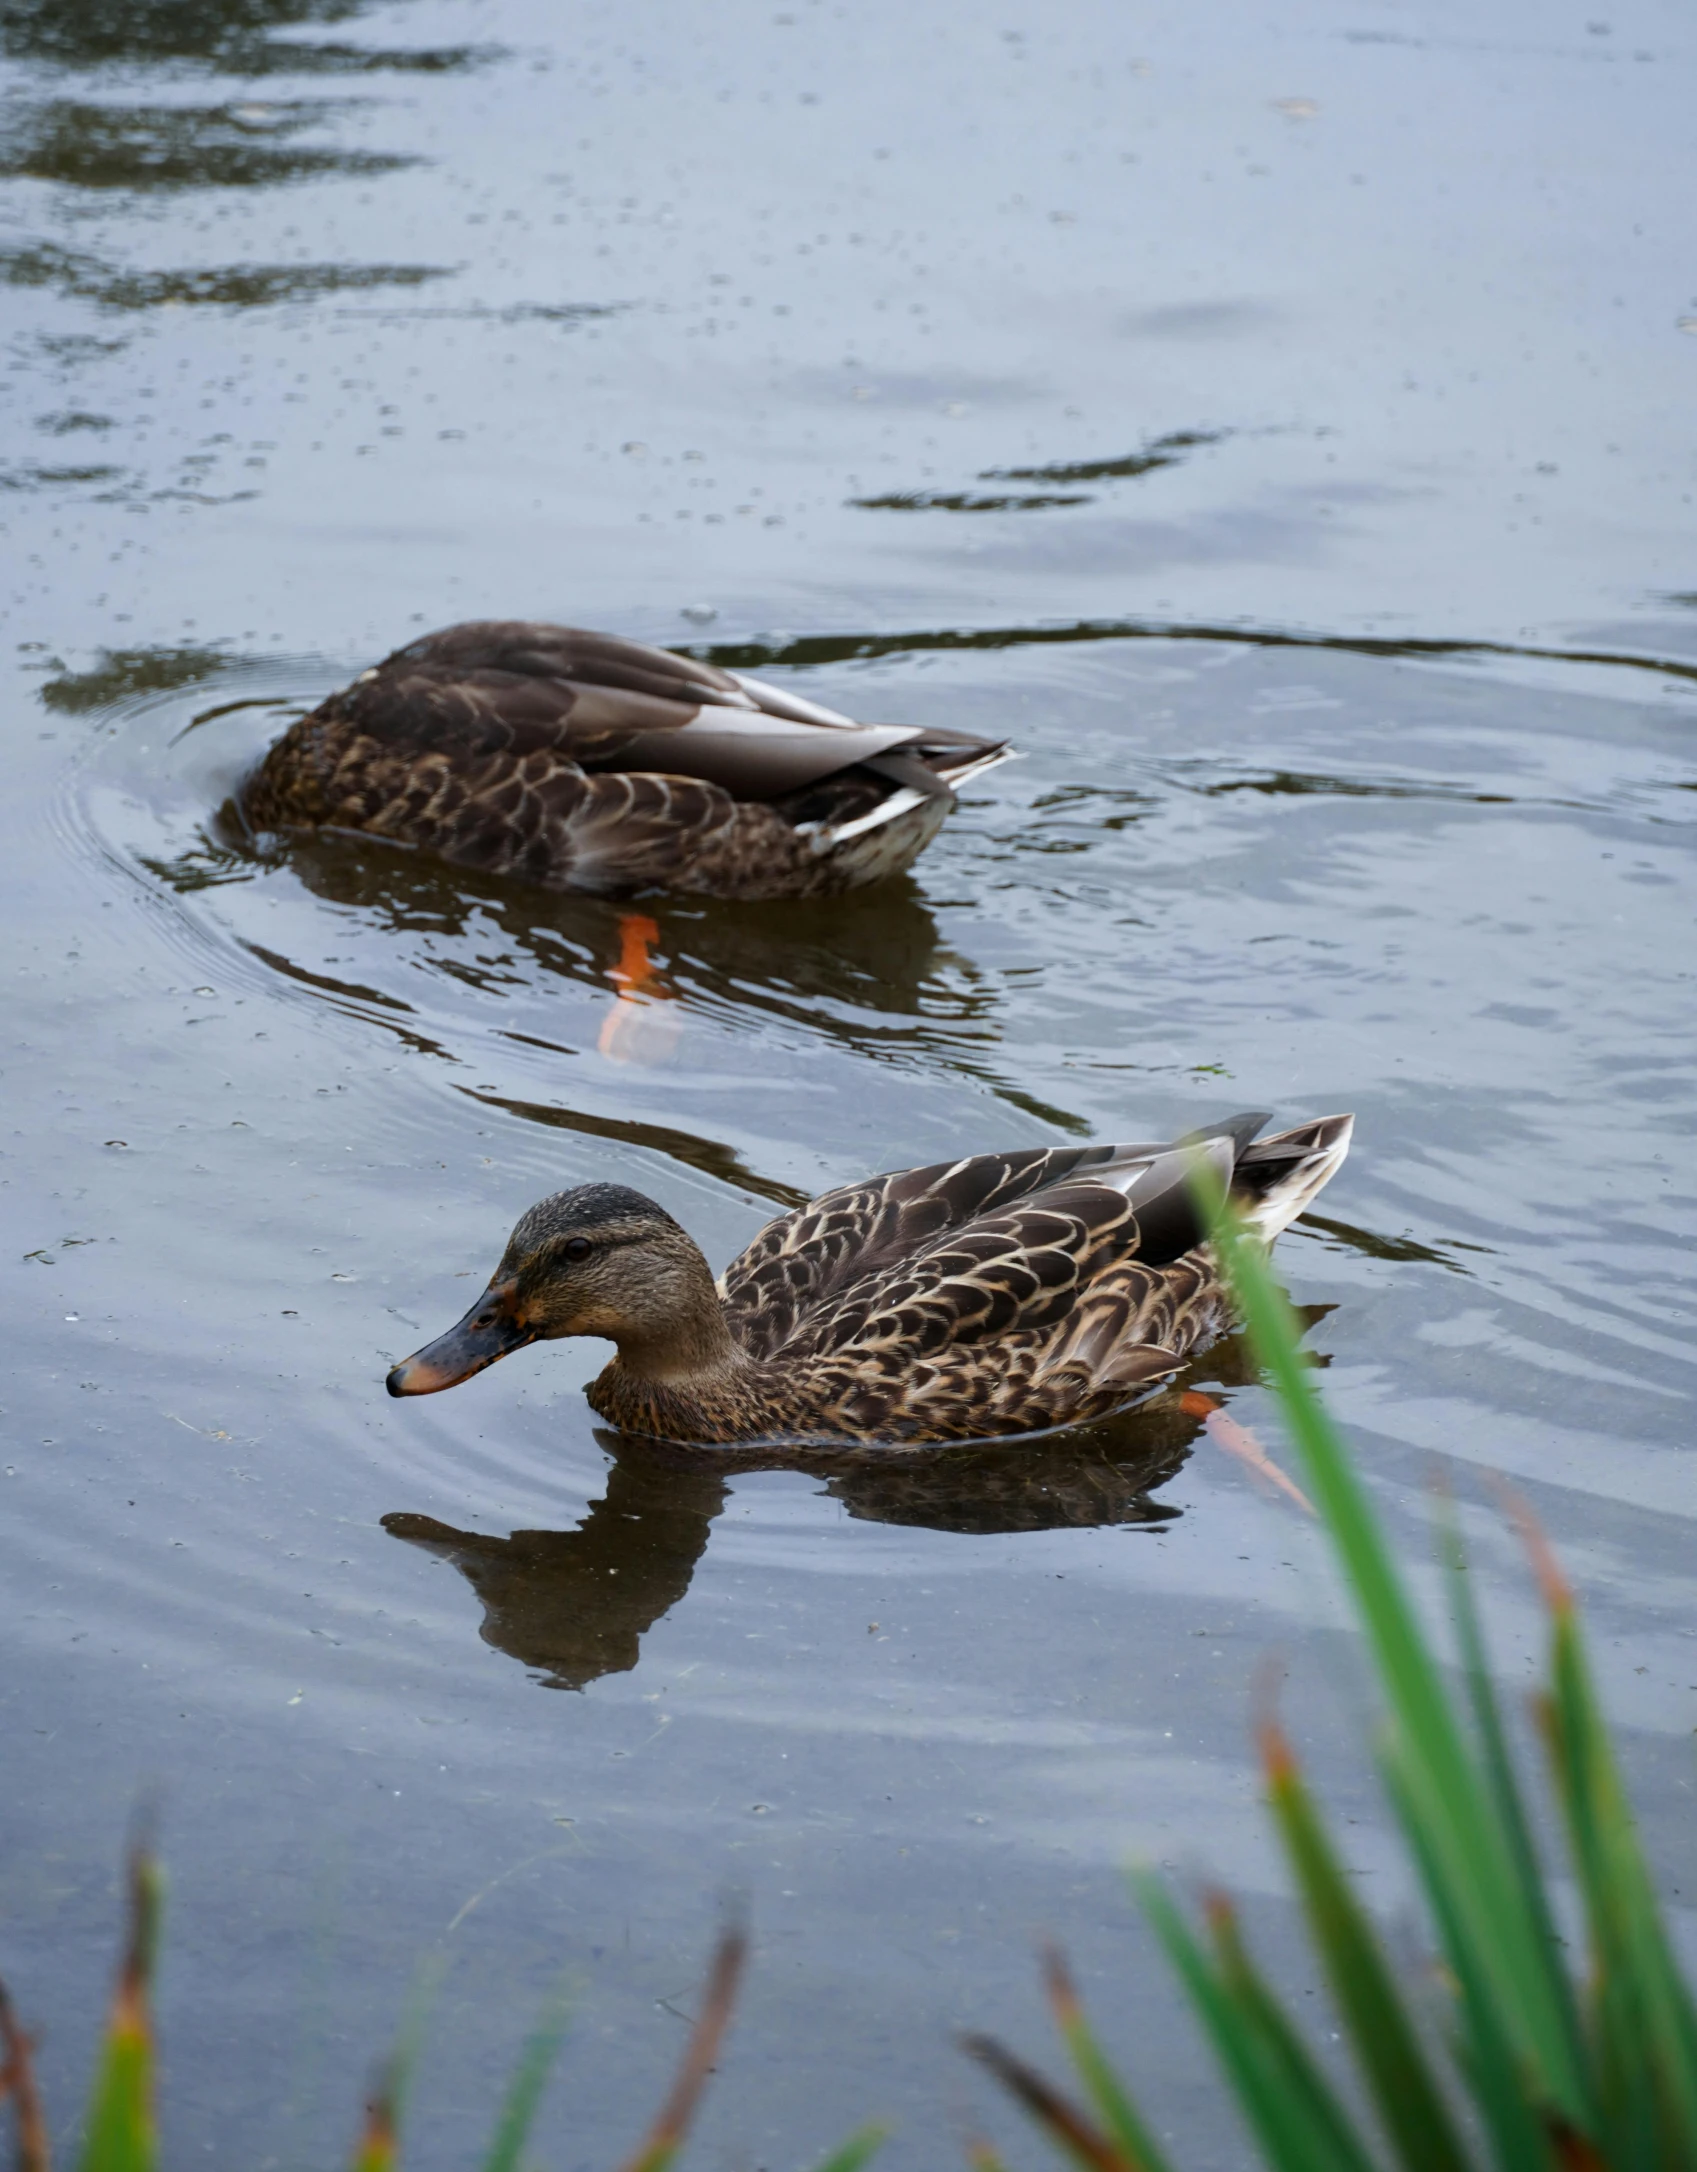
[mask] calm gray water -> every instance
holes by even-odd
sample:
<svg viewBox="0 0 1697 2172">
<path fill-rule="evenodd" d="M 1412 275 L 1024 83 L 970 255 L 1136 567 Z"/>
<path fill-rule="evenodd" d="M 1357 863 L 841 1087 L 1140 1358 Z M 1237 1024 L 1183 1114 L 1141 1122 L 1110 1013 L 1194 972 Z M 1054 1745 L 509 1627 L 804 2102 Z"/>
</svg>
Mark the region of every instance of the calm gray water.
<svg viewBox="0 0 1697 2172">
<path fill-rule="evenodd" d="M 1378 1906 L 1408 1904 L 1359 1736 L 1370 1702 L 1313 1528 L 1168 1400 L 1087 1440 L 884 1467 L 722 1473 L 612 1449 L 578 1395 L 594 1346 L 532 1349 L 449 1397 L 389 1404 L 384 1366 L 456 1316 L 522 1207 L 561 1185 L 614 1176 L 652 1191 L 723 1261 L 776 1206 L 863 1171 L 1012 1143 L 1171 1131 L 1242 1108 L 1359 1112 L 1356 1153 L 1278 1259 L 1406 1557 L 1430 1558 L 1429 1475 L 1448 1458 L 1511 1690 L 1532 1674 L 1537 1617 L 1492 1485 L 1528 1496 L 1581 1586 L 1648 1837 L 1689 1930 L 1697 1627 L 1691 1413 L 1692 861 L 1697 761 L 1689 15 L 1645 0 L 1607 11 L 1314 0 L 1181 11 L 1057 0 L 1043 9 L 441 0 L 15 0 L 0 17 L 5 353 L 5 1032 L 0 1969 L 38 2022 L 57 2127 L 72 2130 L 116 1927 L 116 1867 L 131 1804 L 154 1794 L 174 1883 L 162 1996 L 172 2160 L 296 2168 L 336 2157 L 421 1965 L 442 1969 L 410 2142 L 424 2168 L 465 2163 L 531 2017 L 563 1975 L 578 2015 L 536 2154 L 588 2172 L 632 2140 L 678 2050 L 721 1904 L 747 1899 L 759 1957 L 696 2149 L 702 2165 L 795 2167 L 873 2112 L 895 2120 L 892 2171 L 951 2162 L 969 2123 L 1036 2154 L 952 2046 L 964 2024 L 1047 2050 L 1031 1941 L 1059 1933 L 1187 2165 L 1241 2165 L 1246 2149 L 1119 1880 L 1134 1855 L 1230 1877 L 1285 1979 L 1309 1984 L 1248 1756 L 1249 1695 L 1267 1654 Z M 548 615 L 705 650 L 858 713 L 1010 733 L 1028 756 L 980 785 L 909 881 L 823 909 L 648 901 L 656 979 L 620 1000 L 627 917 L 332 842 L 256 862 L 218 821 L 233 780 L 287 717 L 419 629 L 471 614 Z M 1275 1413 L 1230 1345 L 1193 1374 L 1285 1460 Z"/>
</svg>

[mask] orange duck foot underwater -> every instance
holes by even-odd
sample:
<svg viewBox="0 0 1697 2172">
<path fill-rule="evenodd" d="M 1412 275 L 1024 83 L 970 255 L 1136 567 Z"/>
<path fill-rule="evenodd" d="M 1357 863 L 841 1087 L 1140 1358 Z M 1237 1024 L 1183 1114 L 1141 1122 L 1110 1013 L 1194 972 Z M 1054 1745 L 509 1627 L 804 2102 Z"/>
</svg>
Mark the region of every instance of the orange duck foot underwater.
<svg viewBox="0 0 1697 2172">
<path fill-rule="evenodd" d="M 843 715 L 709 664 L 607 635 L 539 623 L 490 621 L 457 625 L 409 644 L 292 726 L 264 757 L 240 796 L 254 830 L 348 830 L 428 850 L 456 863 L 561 888 L 613 896 L 663 889 L 745 899 L 834 895 L 905 870 L 941 828 L 959 787 L 1008 756 L 1006 744 L 947 730 L 856 723 Z"/>
<path fill-rule="evenodd" d="M 1353 1118 L 1333 1115 L 1257 1141 L 1265 1118 L 1250 1114 L 1181 1142 L 1016 1150 L 879 1176 L 838 1189 L 769 1224 L 715 1284 L 700 1249 L 662 1207 L 625 1186 L 592 1183 L 541 1201 L 518 1222 L 487 1290 L 456 1327 L 390 1371 L 387 1387 L 397 1397 L 449 1388 L 530 1341 L 579 1334 L 613 1340 L 617 1354 L 586 1391 L 593 1408 L 622 1431 L 688 1442 L 924 1443 L 1033 1432 L 1107 1416 L 1232 1324 L 1229 1303 L 1193 1201 L 1188 1178 L 1197 1152 L 1205 1154 L 1253 1229 L 1269 1244 L 1325 1185 L 1346 1156 Z"/>
</svg>

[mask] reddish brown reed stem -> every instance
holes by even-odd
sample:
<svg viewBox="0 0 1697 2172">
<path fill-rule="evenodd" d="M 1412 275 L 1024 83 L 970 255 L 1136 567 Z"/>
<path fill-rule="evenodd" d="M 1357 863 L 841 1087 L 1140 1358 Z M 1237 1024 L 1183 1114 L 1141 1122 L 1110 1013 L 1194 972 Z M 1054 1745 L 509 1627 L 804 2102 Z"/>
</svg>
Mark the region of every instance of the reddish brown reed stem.
<svg viewBox="0 0 1697 2172">
<path fill-rule="evenodd" d="M 46 2124 L 33 2066 L 33 2042 L 18 2023 L 12 2003 L 4 1985 L 0 1983 L 0 2051 L 5 2061 L 0 2067 L 0 2103 L 10 2096 L 14 2110 L 17 2172 L 50 2172 L 50 2152 Z"/>
<path fill-rule="evenodd" d="M 716 1951 L 702 2008 L 696 2022 L 673 2088 L 643 2143 L 622 2168 L 622 2172 L 647 2172 L 647 2168 L 666 2163 L 685 2139 L 731 2016 L 747 1956 L 748 1940 L 742 1928 L 731 1928 L 723 1933 Z"/>
</svg>

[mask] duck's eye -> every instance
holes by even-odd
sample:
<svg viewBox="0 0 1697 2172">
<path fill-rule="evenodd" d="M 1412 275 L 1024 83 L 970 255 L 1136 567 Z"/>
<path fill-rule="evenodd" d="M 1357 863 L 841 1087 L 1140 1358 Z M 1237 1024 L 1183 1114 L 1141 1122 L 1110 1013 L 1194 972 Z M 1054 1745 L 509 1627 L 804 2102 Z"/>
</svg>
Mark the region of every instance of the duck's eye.
<svg viewBox="0 0 1697 2172">
<path fill-rule="evenodd" d="M 562 1248 L 564 1258 L 572 1263 L 580 1262 L 588 1258 L 593 1250 L 592 1242 L 587 1238 L 579 1236 L 568 1239 Z"/>
</svg>

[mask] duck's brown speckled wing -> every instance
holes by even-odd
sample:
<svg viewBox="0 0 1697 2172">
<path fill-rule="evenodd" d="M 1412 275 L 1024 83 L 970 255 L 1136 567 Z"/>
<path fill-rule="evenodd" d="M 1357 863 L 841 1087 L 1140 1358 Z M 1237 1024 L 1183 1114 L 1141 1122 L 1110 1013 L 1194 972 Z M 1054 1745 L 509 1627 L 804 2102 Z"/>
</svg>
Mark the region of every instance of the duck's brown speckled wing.
<svg viewBox="0 0 1697 2172">
<path fill-rule="evenodd" d="M 425 671 L 451 678 L 493 671 L 549 682 L 625 691 L 695 707 L 704 702 L 742 704 L 746 699 L 736 678 L 708 663 L 603 633 L 540 621 L 470 621 L 431 633 L 399 649 L 375 668 L 377 680 Z"/>
<path fill-rule="evenodd" d="M 821 1309 L 863 1277 L 909 1258 L 923 1243 L 1069 1174 L 1083 1156 L 1111 1155 L 1113 1148 L 1033 1149 L 970 1157 L 891 1173 L 837 1188 L 767 1225 L 720 1277 L 720 1292 L 733 1333 L 756 1357 L 769 1358 L 785 1346 L 803 1318 Z"/>
<path fill-rule="evenodd" d="M 1117 1149 L 925 1243 L 910 1260 L 859 1279 L 816 1314 L 803 1314 L 788 1345 L 803 1352 L 816 1415 L 852 1433 L 935 1439 L 1034 1430 L 1106 1414 L 1140 1387 L 1166 1376 L 1230 1324 L 1231 1310 L 1190 1188 L 1197 1152 L 1205 1154 L 1249 1221 L 1269 1243 L 1326 1181 L 1348 1148 L 1350 1118 L 1329 1117 L 1251 1145 L 1263 1119 L 1251 1115 L 1165 1149 Z"/>
<path fill-rule="evenodd" d="M 867 726 L 758 684 L 746 684 L 711 665 L 604 634 L 531 622 L 474 622 L 428 636 L 396 653 L 340 696 L 345 715 L 381 745 L 427 751 L 529 754 L 543 749 L 567 756 L 589 773 L 657 771 L 719 783 L 740 799 L 770 799 L 805 786 L 856 762 L 889 754 L 923 736 L 911 726 Z"/>
<path fill-rule="evenodd" d="M 804 1310 L 770 1363 L 796 1380 L 795 1416 L 823 1432 L 902 1441 L 1030 1432 L 1106 1414 L 1144 1385 L 1174 1372 L 1190 1350 L 1218 1332 L 1226 1317 L 1224 1295 L 1188 1190 L 1191 1154 L 1170 1149 L 1152 1156 L 1109 1154 L 926 1240 L 904 1258 L 872 1267 Z M 1205 1148 L 1222 1176 L 1230 1172 L 1232 1141 L 1217 1138 Z"/>
<path fill-rule="evenodd" d="M 1064 1360 L 1093 1369 L 1108 1356 L 1108 1343 L 1082 1331 L 1078 1315 L 1113 1270 L 1133 1262 L 1150 1273 L 1167 1267 L 1199 1244 L 1204 1234 L 1188 1188 L 1189 1157 L 1171 1150 L 1151 1158 L 1121 1159 L 1066 1177 L 933 1238 L 897 1264 L 865 1273 L 829 1307 L 799 1323 L 792 1340 L 814 1354 L 901 1348 L 919 1357 L 1032 1330 L 1066 1330 Z M 1216 1141 L 1214 1158 L 1229 1172 L 1230 1146 Z"/>
<path fill-rule="evenodd" d="M 946 1339 L 966 1339 L 1064 1318 L 1093 1274 L 1114 1257 L 1140 1249 L 1153 1265 L 1175 1258 L 1201 1235 L 1181 1180 L 1184 1158 L 1166 1143 L 1024 1150 L 923 1167 L 841 1188 L 770 1224 L 726 1270 L 720 1286 L 732 1332 L 758 1358 L 836 1350 L 886 1336 L 874 1320 L 915 1307 L 916 1351 Z M 1231 1141 L 1213 1141 L 1229 1175 Z"/>
<path fill-rule="evenodd" d="M 725 1274 L 721 1293 L 733 1331 L 782 1388 L 774 1414 L 796 1430 L 886 1441 L 960 1439 L 1040 1430 L 1106 1414 L 1143 1386 L 1167 1376 L 1230 1323 L 1229 1305 L 1190 1189 L 1195 1157 L 1201 1151 L 1269 1240 L 1334 1168 L 1347 1141 L 1347 1119 L 1326 1120 L 1254 1146 L 1263 1118 L 1250 1114 L 1183 1141 L 976 1156 L 844 1188 L 772 1224 Z"/>
<path fill-rule="evenodd" d="M 532 622 L 486 621 L 452 627 L 409 644 L 298 722 L 271 749 L 244 789 L 243 806 L 255 829 L 326 828 L 360 831 L 432 850 L 462 864 L 570 887 L 616 891 L 673 883 L 722 894 L 803 894 L 875 875 L 881 839 L 860 848 L 870 868 L 826 866 L 807 833 L 864 821 L 904 786 L 917 811 L 891 843 L 912 856 L 949 806 L 949 778 L 995 756 L 994 743 L 903 726 L 866 726 L 702 662 L 599 633 Z"/>
</svg>

